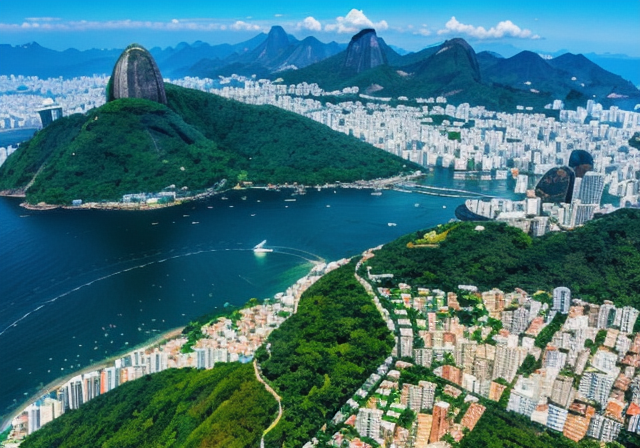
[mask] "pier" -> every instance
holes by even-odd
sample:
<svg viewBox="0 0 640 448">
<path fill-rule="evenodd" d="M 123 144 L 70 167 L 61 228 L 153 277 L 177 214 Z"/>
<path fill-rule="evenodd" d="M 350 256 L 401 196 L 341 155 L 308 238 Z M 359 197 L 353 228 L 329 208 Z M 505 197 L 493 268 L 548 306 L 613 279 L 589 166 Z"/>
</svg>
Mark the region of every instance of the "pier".
<svg viewBox="0 0 640 448">
<path fill-rule="evenodd" d="M 458 198 L 488 198 L 490 199 L 496 197 L 495 195 L 490 195 L 482 193 L 459 189 L 440 187 L 418 184 L 414 182 L 404 182 L 400 183 L 393 184 L 393 190 L 404 192 L 413 192 L 435 196 Z"/>
</svg>

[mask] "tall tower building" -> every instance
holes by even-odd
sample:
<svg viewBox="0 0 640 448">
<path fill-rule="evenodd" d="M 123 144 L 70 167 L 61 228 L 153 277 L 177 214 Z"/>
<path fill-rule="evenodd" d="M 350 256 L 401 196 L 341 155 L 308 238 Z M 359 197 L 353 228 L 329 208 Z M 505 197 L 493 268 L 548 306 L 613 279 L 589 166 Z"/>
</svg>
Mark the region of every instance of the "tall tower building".
<svg viewBox="0 0 640 448">
<path fill-rule="evenodd" d="M 566 409 L 573 400 L 575 395 L 575 391 L 573 388 L 573 378 L 561 375 L 558 375 L 554 383 L 551 395 L 551 400 L 559 405 Z"/>
<path fill-rule="evenodd" d="M 571 292 L 569 288 L 563 287 L 558 287 L 553 290 L 553 305 L 552 310 L 558 310 L 562 314 L 568 314 L 570 306 L 571 298 Z"/>
<path fill-rule="evenodd" d="M 431 409 L 433 408 L 436 389 L 436 384 L 426 381 L 420 381 L 419 385 L 422 389 L 422 398 L 421 409 Z"/>
<path fill-rule="evenodd" d="M 444 435 L 448 429 L 447 415 L 450 407 L 449 403 L 441 401 L 434 404 L 432 426 L 430 435 L 429 442 L 432 443 L 439 441 Z"/>
<path fill-rule="evenodd" d="M 378 440 L 380 437 L 380 424 L 382 419 L 383 411 L 376 409 L 361 408 L 358 412 L 356 423 L 356 429 L 361 436 L 368 437 Z"/>
<path fill-rule="evenodd" d="M 634 308 L 626 306 L 626 307 L 622 308 L 621 313 L 620 331 L 627 334 L 632 333 L 637 319 L 640 312 Z"/>
<path fill-rule="evenodd" d="M 580 186 L 579 195 L 577 199 L 581 200 L 582 204 L 599 205 L 602 195 L 604 187 L 604 175 L 600 173 L 590 171 L 585 173 Z"/>
</svg>

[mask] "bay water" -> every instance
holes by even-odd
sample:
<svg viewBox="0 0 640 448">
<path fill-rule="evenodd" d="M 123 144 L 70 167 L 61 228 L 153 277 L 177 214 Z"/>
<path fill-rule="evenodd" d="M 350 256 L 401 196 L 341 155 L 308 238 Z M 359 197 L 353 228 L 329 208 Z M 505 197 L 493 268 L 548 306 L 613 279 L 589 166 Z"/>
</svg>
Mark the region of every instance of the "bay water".
<svg viewBox="0 0 640 448">
<path fill-rule="evenodd" d="M 292 190 L 284 189 L 280 192 L 259 190 L 234 191 L 192 203 L 150 211 L 65 210 L 29 211 L 19 206 L 20 199 L 0 197 L 0 417 L 7 415 L 45 384 L 108 357 L 126 351 L 163 332 L 184 325 L 199 316 L 223 307 L 226 302 L 239 306 L 251 298 L 270 298 L 307 273 L 314 261 L 329 261 L 352 256 L 408 233 L 454 219 L 454 209 L 464 199 L 388 191 L 377 197 L 368 190 L 344 189 L 307 190 L 307 194 L 292 196 Z M 450 188 L 465 189 L 510 197 L 510 181 L 474 182 L 453 180 L 448 170 L 435 170 L 428 175 L 424 183 Z M 257 257 L 251 249 L 265 239 L 274 252 Z"/>
</svg>

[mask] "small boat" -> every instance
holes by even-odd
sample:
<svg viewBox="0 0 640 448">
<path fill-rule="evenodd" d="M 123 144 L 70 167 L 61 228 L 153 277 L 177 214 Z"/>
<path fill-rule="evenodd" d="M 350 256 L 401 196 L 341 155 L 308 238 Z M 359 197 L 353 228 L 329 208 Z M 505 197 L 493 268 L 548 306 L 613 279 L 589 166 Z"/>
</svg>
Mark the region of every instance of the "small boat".
<svg viewBox="0 0 640 448">
<path fill-rule="evenodd" d="M 197 221 L 193 221 L 192 224 L 199 224 L 199 222 Z"/>
<path fill-rule="evenodd" d="M 290 199 L 286 199 L 283 201 L 288 202 L 294 202 L 297 200 L 294 198 L 288 198 Z"/>
<path fill-rule="evenodd" d="M 376 196 L 380 196 L 382 195 L 382 191 L 378 190 L 374 190 L 376 191 L 371 192 L 371 195 Z"/>
<path fill-rule="evenodd" d="M 390 222 L 389 222 L 388 225 L 390 227 L 394 227 L 398 224 Z"/>
<path fill-rule="evenodd" d="M 264 240 L 253 248 L 254 253 L 258 254 L 259 253 L 266 253 L 273 252 L 273 249 L 264 248 L 265 243 L 266 245 L 267 240 Z"/>
<path fill-rule="evenodd" d="M 446 205 L 441 206 L 444 208 L 442 209 L 446 209 L 447 208 Z"/>
</svg>

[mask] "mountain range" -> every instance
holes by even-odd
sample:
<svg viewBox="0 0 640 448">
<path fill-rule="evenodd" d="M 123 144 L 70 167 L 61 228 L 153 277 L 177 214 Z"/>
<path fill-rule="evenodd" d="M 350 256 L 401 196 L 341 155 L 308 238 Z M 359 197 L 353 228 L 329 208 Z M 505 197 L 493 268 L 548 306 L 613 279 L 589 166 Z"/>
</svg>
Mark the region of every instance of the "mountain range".
<svg viewBox="0 0 640 448">
<path fill-rule="evenodd" d="M 612 105 L 631 110 L 640 102 L 640 91 L 629 81 L 604 69 L 585 56 L 566 53 L 550 59 L 529 51 L 522 51 L 508 58 L 489 51 L 476 52 L 465 40 L 455 38 L 417 52 L 403 54 L 390 46 L 371 29 L 362 30 L 354 36 L 348 46 L 334 42 L 324 43 L 311 36 L 299 41 L 279 26 L 273 26 L 268 34 L 262 33 L 247 41 L 233 45 L 229 44 L 212 45 L 199 41 L 192 44 L 183 43 L 163 49 L 157 47 L 150 50 L 164 76 L 171 78 L 193 76 L 213 78 L 235 74 L 282 80 L 287 83 L 315 82 L 328 91 L 356 85 L 362 93 L 383 97 L 426 97 L 445 96 L 450 104 L 467 102 L 501 110 L 513 109 L 517 105 L 531 106 L 537 110 L 557 99 L 563 100 L 568 107 L 584 106 L 587 99 L 594 99 L 607 107 Z M 93 50 L 81 51 L 71 49 L 59 52 L 32 43 L 20 46 L 0 45 L 0 74 L 34 75 L 44 77 L 88 75 L 94 73 L 109 73 L 121 50 Z"/>
<path fill-rule="evenodd" d="M 588 99 L 593 99 L 607 106 L 614 105 L 625 108 L 633 108 L 640 100 L 640 91 L 630 82 L 603 69 L 583 56 L 570 53 L 548 60 L 533 52 L 523 51 L 507 59 L 490 52 L 477 53 L 464 39 L 454 38 L 436 46 L 402 56 L 390 48 L 378 37 L 373 29 L 362 31 L 353 37 L 347 49 L 327 59 L 298 70 L 291 70 L 276 74 L 286 83 L 315 82 L 328 91 L 339 90 L 349 86 L 358 86 L 363 93 L 386 97 L 446 97 L 449 103 L 457 104 L 465 102 L 483 105 L 495 110 L 510 110 L 519 105 L 530 106 L 539 109 L 559 98 L 569 107 L 584 106 Z M 356 71 L 354 61 L 358 61 Z"/>
</svg>

